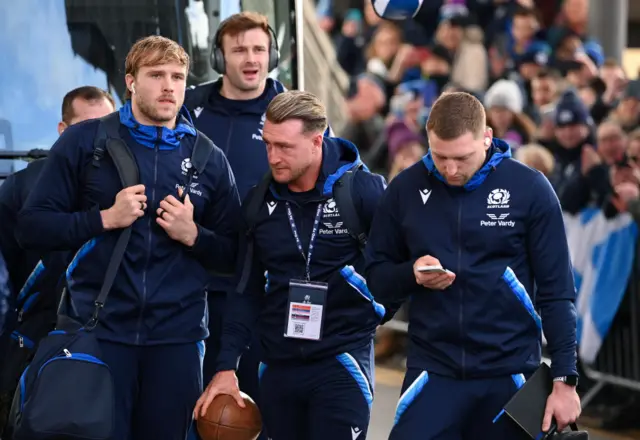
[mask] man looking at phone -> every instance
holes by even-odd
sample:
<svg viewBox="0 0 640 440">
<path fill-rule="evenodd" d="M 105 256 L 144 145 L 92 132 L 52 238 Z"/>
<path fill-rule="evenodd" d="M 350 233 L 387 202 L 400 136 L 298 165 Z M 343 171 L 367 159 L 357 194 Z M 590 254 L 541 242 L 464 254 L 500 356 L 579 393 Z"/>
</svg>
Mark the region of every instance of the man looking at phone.
<svg viewBox="0 0 640 440">
<path fill-rule="evenodd" d="M 467 93 L 449 93 L 441 96 L 433 106 L 427 123 L 430 151 L 422 160 L 394 179 L 383 196 L 374 220 L 366 252 L 366 277 L 376 300 L 385 303 L 411 298 L 410 333 L 411 343 L 407 363 L 408 368 L 390 440 L 421 438 L 426 440 L 519 439 L 524 433 L 506 418 L 494 419 L 524 381 L 524 376 L 533 373 L 540 365 L 542 321 L 552 361 L 553 391 L 548 398 L 542 431 L 549 431 L 553 418 L 561 430 L 580 415 L 580 402 L 577 393 L 575 291 L 561 209 L 552 187 L 543 175 L 512 159 L 509 145 L 491 136 L 483 106 L 477 99 Z M 430 270 L 422 266 L 439 266 L 445 270 Z"/>
</svg>

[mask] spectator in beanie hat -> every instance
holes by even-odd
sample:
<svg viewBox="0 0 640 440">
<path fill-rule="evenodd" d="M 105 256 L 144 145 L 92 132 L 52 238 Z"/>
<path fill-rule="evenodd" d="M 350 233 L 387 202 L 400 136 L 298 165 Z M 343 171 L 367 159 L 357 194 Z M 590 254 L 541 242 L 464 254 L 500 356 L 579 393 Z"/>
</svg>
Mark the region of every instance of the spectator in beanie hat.
<svg viewBox="0 0 640 440">
<path fill-rule="evenodd" d="M 553 175 L 550 180 L 560 198 L 567 183 L 575 173 L 579 173 L 597 163 L 597 153 L 594 148 L 595 142 L 593 131 L 593 122 L 588 109 L 580 99 L 574 90 L 568 90 L 560 98 L 556 106 L 554 117 L 554 139 L 549 146 L 556 159 L 556 166 Z"/>
<path fill-rule="evenodd" d="M 494 83 L 489 89 L 484 97 L 484 103 L 487 110 L 487 123 L 494 131 L 495 136 L 507 142 L 515 150 L 521 145 L 528 143 L 531 141 L 535 133 L 535 125 L 531 119 L 523 113 L 524 103 L 523 94 L 521 89 L 515 81 L 502 79 Z"/>
</svg>

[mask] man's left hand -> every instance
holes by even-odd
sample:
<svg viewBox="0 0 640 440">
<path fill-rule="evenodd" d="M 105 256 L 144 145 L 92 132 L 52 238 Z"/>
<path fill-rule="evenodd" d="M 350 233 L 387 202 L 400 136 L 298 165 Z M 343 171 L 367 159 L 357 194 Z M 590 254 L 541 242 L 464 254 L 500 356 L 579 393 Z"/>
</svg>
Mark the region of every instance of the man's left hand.
<svg viewBox="0 0 640 440">
<path fill-rule="evenodd" d="M 551 427 L 552 419 L 556 420 L 558 432 L 562 431 L 570 424 L 576 422 L 581 412 L 581 406 L 580 399 L 576 391 L 575 387 L 568 385 L 563 382 L 556 381 L 553 386 L 553 390 L 547 401 L 543 422 L 542 431 L 546 433 Z"/>
<path fill-rule="evenodd" d="M 191 202 L 188 193 L 183 203 L 170 194 L 165 199 L 160 202 L 160 207 L 157 211 L 157 222 L 167 233 L 172 239 L 180 242 L 189 247 L 193 246 L 197 238 L 198 232 L 197 227 L 193 219 L 194 208 Z"/>
</svg>

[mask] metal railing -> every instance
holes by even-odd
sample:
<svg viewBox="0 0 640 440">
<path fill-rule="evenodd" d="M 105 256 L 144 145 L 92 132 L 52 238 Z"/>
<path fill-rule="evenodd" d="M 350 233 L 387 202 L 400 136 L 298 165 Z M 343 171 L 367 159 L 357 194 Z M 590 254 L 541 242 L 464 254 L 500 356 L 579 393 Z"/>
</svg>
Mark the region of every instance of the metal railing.
<svg viewBox="0 0 640 440">
<path fill-rule="evenodd" d="M 304 54 L 304 89 L 315 94 L 325 104 L 332 129 L 337 136 L 341 134 L 347 122 L 347 117 L 345 105 L 345 98 L 349 85 L 349 77 L 339 65 L 337 61 L 335 48 L 332 42 L 325 32 L 318 25 L 315 6 L 311 0 L 303 0 L 303 22 L 304 36 L 303 40 Z"/>
<path fill-rule="evenodd" d="M 581 400 L 584 407 L 608 384 L 640 392 L 640 260 L 636 251 L 636 258 L 625 295 L 611 326 L 603 341 L 595 361 L 591 364 L 582 366 L 586 376 L 595 381 L 595 385 L 588 391 Z"/>
<path fill-rule="evenodd" d="M 39 159 L 47 157 L 48 153 L 48 150 L 38 149 L 34 149 L 26 151 L 4 150 L 0 149 L 0 160 L 23 160 L 28 162 Z M 0 183 L 9 176 L 12 172 L 6 172 L 0 171 Z"/>
</svg>

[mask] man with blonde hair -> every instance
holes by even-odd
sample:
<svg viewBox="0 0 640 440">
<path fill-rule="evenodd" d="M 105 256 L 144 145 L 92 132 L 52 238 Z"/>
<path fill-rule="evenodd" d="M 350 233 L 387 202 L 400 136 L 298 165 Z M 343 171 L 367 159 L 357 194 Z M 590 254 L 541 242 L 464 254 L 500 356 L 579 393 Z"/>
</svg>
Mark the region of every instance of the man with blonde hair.
<svg viewBox="0 0 640 440">
<path fill-rule="evenodd" d="M 125 63 L 126 103 L 117 113 L 68 127 L 52 148 L 38 185 L 33 191 L 20 215 L 18 237 L 23 246 L 41 250 L 78 250 L 67 271 L 67 314 L 81 322 L 90 322 L 105 271 L 119 235 L 116 231 L 132 226 L 132 232 L 118 273 L 94 331 L 99 341 L 103 360 L 110 368 L 115 387 L 115 427 L 112 438 L 120 440 L 146 439 L 171 440 L 185 438 L 191 424 L 193 407 L 202 389 L 201 363 L 207 334 L 205 289 L 210 271 L 231 272 L 237 245 L 235 227 L 240 211 L 239 197 L 232 173 L 224 154 L 195 129 L 183 105 L 189 62 L 187 53 L 174 41 L 157 35 L 139 40 L 131 49 Z M 106 154 L 102 158 L 94 144 L 99 125 L 119 122 L 119 135 L 131 152 L 139 168 L 139 184 L 122 189 L 113 160 Z M 211 153 L 197 170 L 192 159 L 196 144 Z"/>
<path fill-rule="evenodd" d="M 258 327 L 264 355 L 260 370 L 261 410 L 268 438 L 281 440 L 340 440 L 365 439 L 373 396 L 373 334 L 385 315 L 385 308 L 373 301 L 365 282 L 359 274 L 364 262 L 360 242 L 350 235 L 346 213 L 337 189 L 346 182 L 345 177 L 351 175 L 353 206 L 367 232 L 378 200 L 385 188 L 384 180 L 363 167 L 357 148 L 348 141 L 323 136 L 328 124 L 325 107 L 315 95 L 301 91 L 289 91 L 275 97 L 268 107 L 263 135 L 272 177 L 250 191 L 243 204 L 247 242 L 241 243 L 238 292 L 231 295 L 224 321 L 221 352 L 218 358 L 217 373 L 195 407 L 195 417 L 202 417 L 217 394 L 230 394 L 243 406 L 235 375 L 237 359 L 245 349 L 254 327 Z M 265 270 L 268 274 L 266 289 L 264 278 Z M 251 206 L 260 207 L 252 214 Z"/>
</svg>

